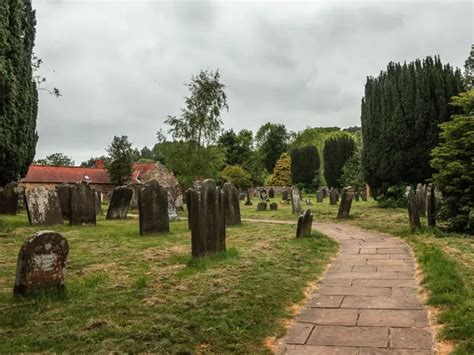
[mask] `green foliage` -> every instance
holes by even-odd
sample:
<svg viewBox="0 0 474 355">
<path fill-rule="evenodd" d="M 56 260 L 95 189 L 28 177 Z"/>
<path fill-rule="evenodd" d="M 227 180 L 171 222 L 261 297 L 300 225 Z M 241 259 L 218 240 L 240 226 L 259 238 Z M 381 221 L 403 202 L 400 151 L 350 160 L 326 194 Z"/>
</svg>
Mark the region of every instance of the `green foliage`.
<svg viewBox="0 0 474 355">
<path fill-rule="evenodd" d="M 291 159 L 288 153 L 283 153 L 280 157 L 276 163 L 274 168 L 273 173 L 267 181 L 267 184 L 273 186 L 292 186 L 291 171 Z"/>
<path fill-rule="evenodd" d="M 81 167 L 94 167 L 96 166 L 96 162 L 97 160 L 101 160 L 104 161 L 105 166 L 108 167 L 110 164 L 110 158 L 104 155 L 97 157 L 92 157 L 85 161 L 80 164 Z"/>
<path fill-rule="evenodd" d="M 190 187 L 195 180 L 201 180 L 207 178 L 217 179 L 220 171 L 224 165 L 225 153 L 223 149 L 217 146 L 210 146 L 206 147 L 200 146 L 194 141 L 183 142 L 175 141 L 167 144 L 163 146 L 163 153 L 165 157 L 166 166 L 176 174 L 178 180 L 184 189 Z"/>
<path fill-rule="evenodd" d="M 474 161 L 474 88 L 469 91 L 453 98 L 452 104 L 463 109 L 466 114 L 454 115 L 452 121 L 441 123 L 440 144 L 433 149 L 431 163 L 436 172 L 433 176 L 433 180 L 443 194 L 443 203 L 440 209 L 440 217 L 448 221 L 448 229 L 456 231 L 474 233 L 474 171 L 473 167 Z"/>
<path fill-rule="evenodd" d="M 215 142 L 217 136 L 221 129 L 222 121 L 220 117 L 221 111 L 228 108 L 226 95 L 224 91 L 225 85 L 220 82 L 220 75 L 218 70 L 215 72 L 201 70 L 198 76 L 192 76 L 191 82 L 187 85 L 191 93 L 191 97 L 185 97 L 185 102 L 186 106 L 182 111 L 181 117 L 169 116 L 165 123 L 172 127 L 169 131 L 175 139 L 179 140 L 195 142 L 199 146 L 206 145 Z"/>
<path fill-rule="evenodd" d="M 64 154 L 60 153 L 54 153 L 50 155 L 49 155 L 44 159 L 40 159 L 34 162 L 35 164 L 40 165 L 62 166 L 74 166 L 74 162 L 71 158 Z"/>
<path fill-rule="evenodd" d="M 37 141 L 36 124 L 38 104 L 38 97 L 36 84 L 33 78 L 33 71 L 32 64 L 36 22 L 35 13 L 32 8 L 30 0 L 0 1 L 0 186 L 26 175 L 29 166 L 33 160 Z"/>
<path fill-rule="evenodd" d="M 252 186 L 251 176 L 245 169 L 238 165 L 228 165 L 221 171 L 220 175 L 225 181 L 230 183 L 237 188 L 242 189 L 246 189 Z"/>
<path fill-rule="evenodd" d="M 449 98 L 463 90 L 463 80 L 459 70 L 455 70 L 449 65 L 443 65 L 438 57 L 427 57 L 424 61 L 417 60 L 408 64 L 389 63 L 386 71 L 380 73 L 377 78 L 369 77 L 365 86 L 365 94 L 361 106 L 361 119 L 364 145 L 363 156 L 364 176 L 375 194 L 399 183 L 412 184 L 425 181 L 431 177 L 433 171 L 429 164 L 431 151 L 438 143 L 439 124 L 448 120 L 455 110 L 448 105 Z"/>
<path fill-rule="evenodd" d="M 286 128 L 283 124 L 279 124 L 268 122 L 259 128 L 255 137 L 259 156 L 268 172 L 274 171 L 273 170 L 277 161 L 283 153 L 287 151 L 288 147 L 289 134 Z"/>
<path fill-rule="evenodd" d="M 317 189 L 318 185 L 314 186 L 314 184 L 317 180 L 319 174 L 320 166 L 320 159 L 318 151 L 315 146 L 307 146 L 301 148 L 293 149 L 291 153 L 291 174 L 292 180 L 294 184 L 303 184 L 303 187 L 311 189 Z"/>
<path fill-rule="evenodd" d="M 404 185 L 395 185 L 389 187 L 376 197 L 377 202 L 379 207 L 384 208 L 407 208 L 407 200 L 405 196 L 406 186 Z"/>
<path fill-rule="evenodd" d="M 471 49 L 470 54 L 466 61 L 465 60 L 464 71 L 464 75 L 465 83 L 467 88 L 470 89 L 474 88 L 474 44 L 471 44 Z"/>
<path fill-rule="evenodd" d="M 340 180 L 341 186 L 351 186 L 357 189 L 364 188 L 365 184 L 363 173 L 362 160 L 362 156 L 361 147 L 356 145 L 354 152 L 350 158 L 345 162 L 342 168 L 342 174 Z"/>
<path fill-rule="evenodd" d="M 120 137 L 114 136 L 112 143 L 105 149 L 109 154 L 110 164 L 108 168 L 109 175 L 112 183 L 119 185 L 124 185 L 129 179 L 131 175 L 132 151 L 131 144 L 128 140 L 128 136 L 122 136 Z"/>
<path fill-rule="evenodd" d="M 324 176 L 329 187 L 341 187 L 341 183 L 340 180 L 343 172 L 342 169 L 347 160 L 353 155 L 355 148 L 355 142 L 351 135 L 347 134 L 340 134 L 326 140 L 323 151 L 324 167 Z"/>
<path fill-rule="evenodd" d="M 218 145 L 225 149 L 226 158 L 225 159 L 225 163 L 231 165 L 237 165 L 248 164 L 252 157 L 253 133 L 249 130 L 242 130 L 237 134 L 231 129 L 222 133 L 218 140 Z"/>
<path fill-rule="evenodd" d="M 296 133 L 295 137 L 291 144 L 291 149 L 301 148 L 307 146 L 316 146 L 319 152 L 322 152 L 325 140 L 327 139 L 328 134 L 341 131 L 339 127 L 309 127 L 301 131 Z"/>
</svg>

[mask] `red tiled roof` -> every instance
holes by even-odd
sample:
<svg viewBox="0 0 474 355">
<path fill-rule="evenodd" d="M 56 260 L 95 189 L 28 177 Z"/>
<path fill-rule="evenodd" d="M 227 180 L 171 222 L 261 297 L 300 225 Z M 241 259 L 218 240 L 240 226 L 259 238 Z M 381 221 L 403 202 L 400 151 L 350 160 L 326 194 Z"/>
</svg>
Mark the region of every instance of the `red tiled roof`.
<svg viewBox="0 0 474 355">
<path fill-rule="evenodd" d="M 82 181 L 87 181 L 93 184 L 111 184 L 107 169 L 95 168 L 77 167 L 55 166 L 30 165 L 26 176 L 20 181 L 26 183 L 74 183 Z"/>
<path fill-rule="evenodd" d="M 139 183 L 140 177 L 144 175 L 147 172 L 153 169 L 157 164 L 156 162 L 152 162 L 148 163 L 132 163 L 132 167 L 131 182 L 134 183 Z"/>
</svg>

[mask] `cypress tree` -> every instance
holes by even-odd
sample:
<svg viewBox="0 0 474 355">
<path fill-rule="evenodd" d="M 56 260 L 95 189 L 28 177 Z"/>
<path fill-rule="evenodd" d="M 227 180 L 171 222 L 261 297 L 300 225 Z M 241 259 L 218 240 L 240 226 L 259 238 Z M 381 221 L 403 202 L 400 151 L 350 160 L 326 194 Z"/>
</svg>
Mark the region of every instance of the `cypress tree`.
<svg viewBox="0 0 474 355">
<path fill-rule="evenodd" d="M 422 61 L 418 60 L 410 63 L 389 63 L 386 71 L 382 71 L 378 77 L 368 77 L 361 106 L 361 118 L 364 150 L 362 156 L 365 178 L 375 193 L 386 190 L 390 186 L 398 184 L 412 184 L 425 181 L 432 175 L 433 171 L 429 163 L 431 150 L 438 144 L 439 124 L 448 120 L 456 110 L 448 105 L 449 98 L 463 90 L 463 80 L 459 70 L 455 70 L 449 65 L 443 65 L 438 57 L 428 57 Z"/>
<path fill-rule="evenodd" d="M 347 160 L 353 155 L 355 148 L 355 143 L 352 137 L 346 134 L 335 136 L 326 140 L 323 151 L 324 171 L 326 182 L 330 187 L 341 187 L 341 183 L 340 181 L 343 171 L 343 167 Z"/>
<path fill-rule="evenodd" d="M 36 19 L 30 0 L 9 0 L 0 2 L 0 186 L 26 175 L 29 166 L 33 160 L 37 141 L 36 124 L 38 102 L 37 89 L 33 77 L 31 64 L 34 44 Z"/>
<path fill-rule="evenodd" d="M 300 148 L 293 149 L 291 153 L 291 171 L 293 183 L 299 184 L 303 184 L 307 187 L 316 187 L 318 186 L 313 186 L 315 182 L 315 178 L 318 176 L 320 168 L 320 157 L 317 148 L 314 146 L 308 146 Z"/>
</svg>

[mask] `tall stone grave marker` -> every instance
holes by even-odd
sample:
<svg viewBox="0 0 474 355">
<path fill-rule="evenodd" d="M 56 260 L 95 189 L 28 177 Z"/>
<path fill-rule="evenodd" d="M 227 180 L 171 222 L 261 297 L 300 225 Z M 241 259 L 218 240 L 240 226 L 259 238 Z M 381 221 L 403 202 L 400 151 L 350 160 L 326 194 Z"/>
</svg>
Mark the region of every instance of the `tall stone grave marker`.
<svg viewBox="0 0 474 355">
<path fill-rule="evenodd" d="M 16 215 L 18 208 L 18 187 L 16 182 L 11 182 L 0 188 L 0 214 Z"/>
<path fill-rule="evenodd" d="M 420 216 L 419 212 L 420 214 L 419 202 L 415 194 L 410 186 L 407 186 L 406 191 L 407 203 L 408 211 L 408 215 L 411 228 L 413 231 L 421 229 Z"/>
<path fill-rule="evenodd" d="M 195 257 L 200 257 L 217 252 L 226 251 L 225 241 L 226 237 L 224 205 L 223 193 L 213 180 L 205 179 L 200 186 L 195 189 L 189 189 L 188 200 L 190 205 L 189 212 L 189 223 L 191 227 L 192 255 Z"/>
<path fill-rule="evenodd" d="M 57 192 L 60 204 L 62 215 L 64 219 L 70 219 L 71 207 L 71 185 L 61 185 L 56 187 L 56 192 Z"/>
<path fill-rule="evenodd" d="M 292 212 L 293 214 L 297 214 L 301 213 L 301 202 L 299 189 L 295 186 L 294 185 L 291 189 L 291 194 Z"/>
<path fill-rule="evenodd" d="M 238 193 L 237 189 L 231 185 L 231 183 L 227 182 L 223 184 L 224 211 L 225 215 L 226 225 L 234 225 L 241 224 L 240 201 L 239 203 Z"/>
<path fill-rule="evenodd" d="M 101 194 L 99 191 L 95 191 L 95 205 L 96 215 L 103 215 L 102 205 L 102 201 Z"/>
<path fill-rule="evenodd" d="M 436 225 L 436 201 L 434 188 L 432 184 L 427 185 L 426 200 L 426 207 L 427 223 L 429 227 L 435 227 Z"/>
<path fill-rule="evenodd" d="M 415 197 L 416 199 L 416 203 L 418 207 L 420 217 L 421 216 L 426 216 L 426 197 L 424 191 L 422 183 L 418 183 L 416 189 L 416 193 Z"/>
<path fill-rule="evenodd" d="M 367 189 L 363 188 L 360 193 L 360 194 L 362 201 L 367 202 L 367 195 L 366 190 Z"/>
<path fill-rule="evenodd" d="M 128 210 L 130 206 L 131 200 L 133 194 L 133 190 L 126 186 L 122 186 L 114 189 L 111 198 L 106 218 L 107 220 L 114 219 L 126 219 Z"/>
<path fill-rule="evenodd" d="M 317 193 L 317 201 L 318 203 L 322 203 L 324 198 L 324 192 L 321 188 Z"/>
<path fill-rule="evenodd" d="M 169 232 L 169 216 L 168 193 L 157 181 L 153 180 L 138 189 L 138 203 L 139 217 L 140 235 L 163 232 Z"/>
<path fill-rule="evenodd" d="M 275 192 L 273 188 L 271 188 L 273 187 L 269 188 L 268 193 L 269 198 L 273 199 L 275 196 Z"/>
<path fill-rule="evenodd" d="M 332 187 L 331 188 L 329 192 L 330 205 L 336 205 L 337 203 L 337 196 L 338 194 L 336 189 Z"/>
<path fill-rule="evenodd" d="M 267 191 L 265 189 L 261 189 L 259 192 L 259 196 L 261 200 L 266 200 L 268 197 Z"/>
<path fill-rule="evenodd" d="M 70 225 L 96 224 L 96 192 L 90 187 L 88 183 L 83 181 L 83 182 L 78 183 L 71 186 L 71 198 L 70 221 Z"/>
<path fill-rule="evenodd" d="M 299 216 L 298 221 L 297 227 L 296 238 L 299 238 L 311 236 L 312 227 L 313 219 L 313 214 L 312 214 L 310 209 L 306 209 L 303 214 L 303 215 Z"/>
<path fill-rule="evenodd" d="M 40 186 L 25 193 L 25 204 L 30 224 L 41 224 L 46 225 L 63 224 L 63 219 L 61 211 L 59 199 L 56 191 L 48 189 L 42 186 Z"/>
<path fill-rule="evenodd" d="M 69 248 L 67 240 L 60 234 L 50 231 L 40 231 L 25 241 L 22 246 L 19 252 L 14 289 L 14 294 L 24 295 L 31 291 L 41 288 L 55 286 L 59 291 L 64 288 L 67 259 Z"/>
<path fill-rule="evenodd" d="M 281 195 L 282 193 L 282 201 L 286 201 L 285 202 L 289 200 L 289 193 L 288 189 L 285 188 L 282 192 Z"/>
<path fill-rule="evenodd" d="M 349 188 L 344 188 L 342 193 L 341 195 L 341 199 L 337 216 L 338 219 L 342 219 L 350 217 L 349 216 L 351 207 L 354 194 L 354 192 L 352 188 L 348 187 Z"/>
</svg>

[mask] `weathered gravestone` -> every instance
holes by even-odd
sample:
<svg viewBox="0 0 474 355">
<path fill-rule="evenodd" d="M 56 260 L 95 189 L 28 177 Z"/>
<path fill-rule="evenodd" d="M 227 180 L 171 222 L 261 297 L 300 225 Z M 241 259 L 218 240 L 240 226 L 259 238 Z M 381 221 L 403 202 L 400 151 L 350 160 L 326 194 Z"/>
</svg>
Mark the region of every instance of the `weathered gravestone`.
<svg viewBox="0 0 474 355">
<path fill-rule="evenodd" d="M 49 231 L 40 231 L 25 241 L 22 246 L 19 252 L 14 289 L 14 294 L 24 295 L 31 291 L 46 287 L 57 287 L 58 291 L 64 289 L 65 278 L 67 259 L 69 248 L 67 240 L 61 235 L 55 232 Z"/>
<path fill-rule="evenodd" d="M 268 194 L 269 198 L 273 199 L 275 196 L 275 192 L 273 188 L 271 188 L 268 190 Z"/>
<path fill-rule="evenodd" d="M 0 188 L 0 214 L 16 215 L 18 208 L 18 187 L 16 182 L 11 182 Z"/>
<path fill-rule="evenodd" d="M 103 215 L 102 204 L 101 194 L 99 191 L 95 191 L 95 205 L 96 215 Z"/>
<path fill-rule="evenodd" d="M 138 189 L 138 199 L 139 221 L 140 235 L 163 232 L 169 232 L 169 212 L 168 193 L 157 181 L 153 180 L 145 184 Z"/>
<path fill-rule="evenodd" d="M 354 192 L 355 201 L 358 202 L 359 202 L 359 196 L 360 198 L 359 194 L 359 190 L 357 188 Z"/>
<path fill-rule="evenodd" d="M 107 220 L 112 219 L 126 219 L 128 210 L 130 206 L 131 199 L 133 194 L 133 190 L 126 186 L 122 186 L 114 189 L 111 198 L 108 209 L 106 218 Z"/>
<path fill-rule="evenodd" d="M 267 191 L 265 189 L 261 189 L 259 192 L 259 196 L 261 200 L 266 200 L 268 197 Z"/>
<path fill-rule="evenodd" d="M 292 212 L 293 214 L 297 214 L 301 213 L 301 205 L 300 194 L 299 189 L 295 186 L 294 185 L 291 189 L 291 194 Z"/>
<path fill-rule="evenodd" d="M 70 219 L 71 205 L 71 185 L 61 185 L 56 187 L 56 192 L 57 192 L 60 204 L 62 215 L 64 219 Z"/>
<path fill-rule="evenodd" d="M 289 194 L 290 194 L 289 190 L 285 188 L 282 192 L 281 195 L 282 193 L 282 201 L 287 202 L 289 199 Z"/>
<path fill-rule="evenodd" d="M 427 223 L 429 227 L 435 227 L 436 225 L 436 200 L 434 188 L 432 184 L 429 184 L 427 188 L 426 197 L 426 207 Z"/>
<path fill-rule="evenodd" d="M 192 255 L 195 257 L 201 257 L 209 254 L 226 250 L 225 242 L 226 236 L 223 194 L 212 179 L 207 179 L 196 189 L 188 189 L 188 203 L 190 204 L 189 213 L 189 223 L 191 227 Z"/>
<path fill-rule="evenodd" d="M 251 192 L 249 188 L 247 191 L 246 198 L 246 200 L 245 205 L 247 206 L 251 206 L 252 204 Z"/>
<path fill-rule="evenodd" d="M 420 183 L 418 183 L 416 189 L 416 194 L 415 196 L 416 200 L 416 204 L 418 208 L 420 217 L 421 216 L 426 216 L 426 196 L 424 192 L 423 185 Z"/>
<path fill-rule="evenodd" d="M 247 197 L 247 194 L 245 193 L 239 193 L 239 200 L 241 201 L 245 201 Z"/>
<path fill-rule="evenodd" d="M 410 226 L 413 231 L 421 229 L 420 216 L 419 204 L 415 194 L 410 186 L 407 186 L 405 195 L 406 195 L 407 200 L 408 214 L 410 225 Z"/>
<path fill-rule="evenodd" d="M 319 189 L 323 191 L 323 199 L 328 197 L 329 195 L 329 188 L 326 186 L 324 186 Z"/>
<path fill-rule="evenodd" d="M 83 181 L 82 182 L 75 184 L 71 186 L 71 198 L 70 221 L 70 225 L 96 224 L 96 192 L 91 188 L 87 182 Z"/>
<path fill-rule="evenodd" d="M 337 204 L 338 194 L 336 189 L 332 187 L 331 188 L 329 192 L 329 195 L 330 205 L 335 205 Z"/>
<path fill-rule="evenodd" d="M 360 193 L 360 194 L 362 201 L 366 202 L 367 200 L 367 195 L 365 187 Z"/>
<path fill-rule="evenodd" d="M 322 203 L 324 198 L 324 192 L 323 190 L 319 190 L 317 193 L 317 203 Z"/>
<path fill-rule="evenodd" d="M 274 202 L 270 203 L 270 210 L 274 210 L 274 211 L 278 210 L 278 204 Z"/>
<path fill-rule="evenodd" d="M 41 224 L 46 225 L 63 224 L 63 219 L 58 196 L 55 190 L 46 189 L 45 187 L 41 186 L 30 190 L 25 195 L 25 204 L 27 211 L 29 222 L 31 224 Z"/>
<path fill-rule="evenodd" d="M 241 224 L 240 202 L 239 202 L 237 189 L 230 184 L 232 183 L 226 182 L 223 186 L 224 209 L 226 225 L 234 225 Z"/>
<path fill-rule="evenodd" d="M 305 205 L 312 205 L 312 202 L 310 198 L 306 198 L 305 201 Z"/>
<path fill-rule="evenodd" d="M 352 188 L 348 187 L 349 188 L 344 188 L 342 193 L 341 195 L 341 199 L 337 216 L 338 219 L 348 218 L 349 216 L 353 198 L 354 194 Z"/>
<path fill-rule="evenodd" d="M 311 236 L 312 227 L 313 219 L 313 214 L 312 214 L 310 209 L 308 209 L 304 211 L 303 215 L 299 216 L 298 221 L 297 227 L 296 238 L 299 238 Z"/>
<path fill-rule="evenodd" d="M 257 205 L 257 211 L 265 211 L 267 208 L 267 203 L 264 201 L 260 201 Z"/>
</svg>

